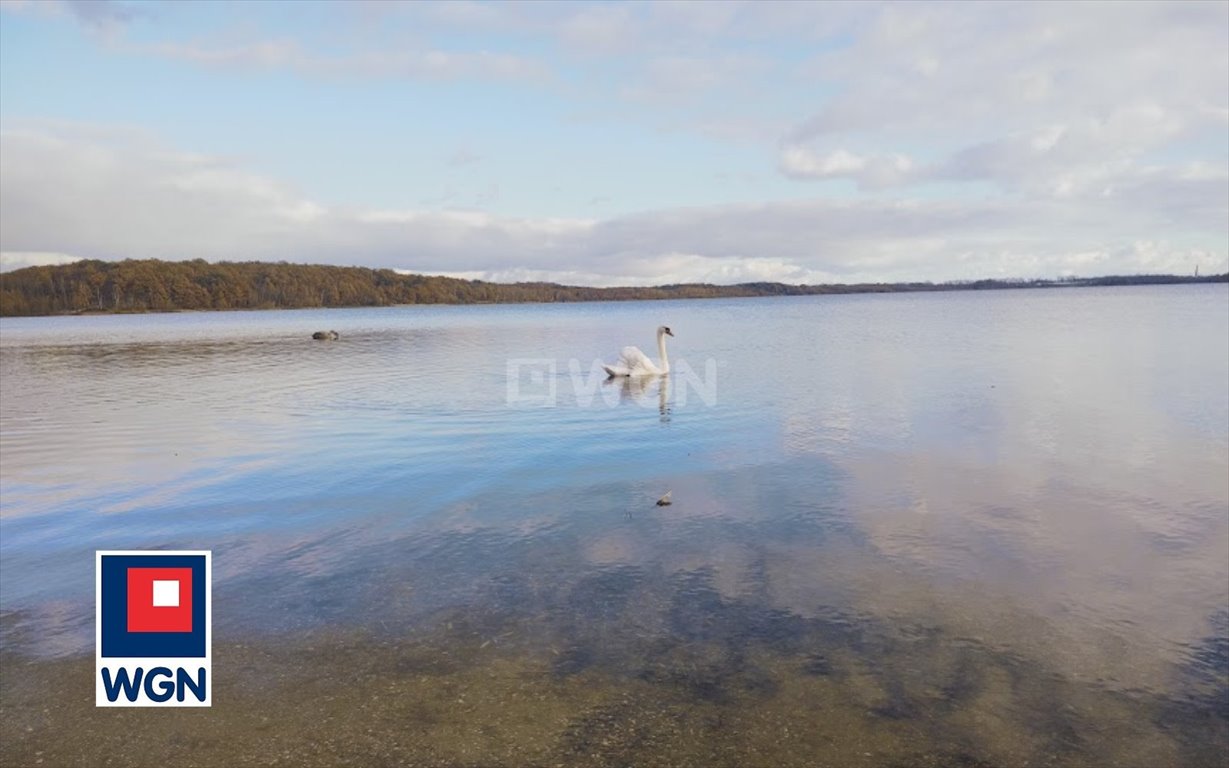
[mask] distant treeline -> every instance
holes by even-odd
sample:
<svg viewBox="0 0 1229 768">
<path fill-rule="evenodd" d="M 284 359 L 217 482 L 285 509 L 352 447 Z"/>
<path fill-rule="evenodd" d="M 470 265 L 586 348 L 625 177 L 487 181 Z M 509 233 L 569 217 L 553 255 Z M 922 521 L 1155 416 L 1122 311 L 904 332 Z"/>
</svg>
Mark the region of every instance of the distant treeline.
<svg viewBox="0 0 1229 768">
<path fill-rule="evenodd" d="M 97 312 L 127 312 L 377 306 L 404 304 L 445 304 L 558 302 L 806 295 L 893 292 L 1216 282 L 1229 282 L 1229 274 L 1194 277 L 1166 275 L 1143 275 L 1045 280 L 984 280 L 942 283 L 897 283 L 802 285 L 762 282 L 723 286 L 704 284 L 677 284 L 654 287 L 591 288 L 544 283 L 505 284 L 399 273 L 390 270 L 286 263 L 129 260 L 114 262 L 87 260 L 66 265 L 26 268 L 0 275 L 0 315 L 10 316 Z"/>
</svg>

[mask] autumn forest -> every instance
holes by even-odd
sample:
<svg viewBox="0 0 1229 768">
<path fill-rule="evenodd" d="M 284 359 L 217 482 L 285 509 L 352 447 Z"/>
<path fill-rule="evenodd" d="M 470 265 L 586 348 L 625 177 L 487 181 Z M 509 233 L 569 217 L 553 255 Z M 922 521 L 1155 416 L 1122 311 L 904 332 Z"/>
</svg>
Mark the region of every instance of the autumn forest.
<svg viewBox="0 0 1229 768">
<path fill-rule="evenodd" d="M 847 293 L 1056 287 L 1060 286 L 1206 282 L 1229 282 L 1229 274 L 1194 277 L 1147 275 L 1046 280 L 984 280 L 948 283 L 924 283 L 797 285 L 777 283 L 747 283 L 735 285 L 682 284 L 647 287 L 592 288 L 543 283 L 497 283 L 401 273 L 392 270 L 287 263 L 136 260 L 116 261 L 83 260 L 68 265 L 29 267 L 0 275 L 0 316 L 20 316 L 96 312 L 129 312 L 379 306 L 410 304 L 524 303 L 835 294 Z"/>
</svg>

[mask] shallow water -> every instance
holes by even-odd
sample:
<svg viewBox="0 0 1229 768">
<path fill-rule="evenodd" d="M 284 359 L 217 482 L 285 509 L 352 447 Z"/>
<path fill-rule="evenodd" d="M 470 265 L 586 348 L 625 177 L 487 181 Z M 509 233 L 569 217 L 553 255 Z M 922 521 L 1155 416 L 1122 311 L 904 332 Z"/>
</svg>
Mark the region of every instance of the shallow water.
<svg viewBox="0 0 1229 768">
<path fill-rule="evenodd" d="M 1229 287 L 1206 285 L 578 305 L 439 307 L 3 320 L 0 324 L 0 710 L 0 763 L 244 763 L 1021 765 L 1212 765 L 1229 751 Z M 214 707 L 206 714 L 93 709 L 93 550 L 203 547 L 214 551 Z M 670 324 L 672 379 L 632 389 L 602 384 L 592 365 L 631 342 L 651 353 L 654 327 Z M 311 342 L 311 331 L 339 330 L 338 342 Z M 669 489 L 673 506 L 653 505 Z"/>
</svg>

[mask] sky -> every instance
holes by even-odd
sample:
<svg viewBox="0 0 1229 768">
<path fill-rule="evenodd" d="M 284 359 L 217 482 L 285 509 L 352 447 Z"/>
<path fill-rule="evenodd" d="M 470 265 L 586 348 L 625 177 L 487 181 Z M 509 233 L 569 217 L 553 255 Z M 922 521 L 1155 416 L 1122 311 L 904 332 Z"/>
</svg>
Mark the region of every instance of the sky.
<svg viewBox="0 0 1229 768">
<path fill-rule="evenodd" d="M 1229 271 L 1229 2 L 819 2 L 224 2 L 0 0 L 0 270 L 86 258 L 249 260 L 356 265 L 500 281 L 545 280 L 588 286 L 747 282 L 828 283 Z"/>
</svg>

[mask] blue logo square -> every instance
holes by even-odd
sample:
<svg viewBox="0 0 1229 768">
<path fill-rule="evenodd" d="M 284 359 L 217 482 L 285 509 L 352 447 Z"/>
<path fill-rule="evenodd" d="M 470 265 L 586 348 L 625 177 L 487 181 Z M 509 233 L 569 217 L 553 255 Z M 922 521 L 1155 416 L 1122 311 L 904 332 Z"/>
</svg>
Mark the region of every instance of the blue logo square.
<svg viewBox="0 0 1229 768">
<path fill-rule="evenodd" d="M 100 656 L 104 658 L 203 658 L 207 657 L 206 632 L 207 625 L 206 604 L 207 572 L 205 555 L 164 554 L 102 554 L 99 561 L 100 599 Z M 138 607 L 129 605 L 129 569 L 191 569 L 191 632 L 172 632 L 129 631 L 129 611 Z"/>
</svg>

